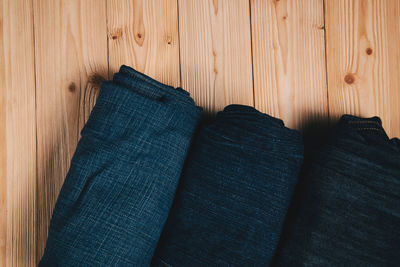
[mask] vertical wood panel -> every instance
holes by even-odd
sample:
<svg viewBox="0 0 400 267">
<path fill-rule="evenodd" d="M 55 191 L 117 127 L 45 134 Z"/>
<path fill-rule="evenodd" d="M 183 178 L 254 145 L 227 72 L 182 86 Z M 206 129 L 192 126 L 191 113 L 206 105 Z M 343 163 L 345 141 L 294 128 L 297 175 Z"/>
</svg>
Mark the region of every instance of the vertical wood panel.
<svg viewBox="0 0 400 267">
<path fill-rule="evenodd" d="M 181 65 L 182 87 L 190 92 L 198 104 L 204 107 L 206 111 L 219 111 L 225 106 L 232 103 L 253 105 L 253 90 L 252 77 L 251 54 L 250 13 L 248 0 L 219 1 L 203 0 L 199 1 L 191 0 L 179 0 L 179 24 Z"/>
<path fill-rule="evenodd" d="M 93 103 L 98 85 L 98 81 L 107 76 L 108 71 L 107 52 L 106 9 L 106 2 L 97 0 L 74 0 L 64 1 L 42 0 L 34 2 L 35 32 L 36 75 L 37 95 L 37 149 L 38 153 L 37 216 L 37 257 L 40 258 L 43 252 L 47 236 L 49 222 L 54 205 L 67 171 L 79 137 L 79 132 Z"/>
<path fill-rule="evenodd" d="M 384 127 L 390 136 L 400 136 L 400 31 L 400 2 L 395 0 L 375 0 L 371 1 L 355 0 L 350 1 L 342 0 L 338 1 L 325 1 L 327 44 L 328 82 L 330 115 L 335 119 L 345 112 L 361 116 L 368 117 L 377 115 L 381 117 Z"/>
<path fill-rule="evenodd" d="M 324 29 L 323 0 L 298 0 L 294 1 L 284 0 L 251 0 L 252 38 L 255 103 L 255 107 L 269 114 L 283 119 L 286 125 L 293 128 L 302 128 L 306 122 L 317 118 L 328 116 L 327 97 Z"/>
<path fill-rule="evenodd" d="M 7 87 L 5 58 L 7 57 L 5 52 L 5 40 L 8 39 L 8 29 L 4 29 L 7 18 L 7 14 L 5 14 L 3 10 L 7 10 L 4 0 L 0 0 L 0 5 L 0 267 L 4 267 L 6 262 L 6 254 L 7 246 L 6 248 L 7 228 L 7 150 L 6 119 Z"/>
<path fill-rule="evenodd" d="M 400 136 L 400 2 L 396 0 L 351 0 L 325 1 L 327 67 L 325 63 L 323 0 L 249 0 L 220 0 L 35 0 L 0 0 L 0 266 L 35 266 L 42 254 L 47 236 L 48 224 L 55 201 L 69 166 L 81 129 L 94 104 L 101 81 L 125 63 L 165 83 L 176 86 L 182 85 L 206 111 L 216 111 L 231 103 L 254 105 L 260 110 L 283 119 L 288 127 L 300 128 L 309 120 L 327 116 L 327 79 L 330 115 L 334 119 L 345 113 L 366 116 L 380 115 L 390 136 Z M 254 71 L 254 104 L 253 95 L 252 67 Z M 111 59 L 107 63 L 107 51 Z"/>
<path fill-rule="evenodd" d="M 11 1 L 1 0 L 0 5 L 0 119 L 0 234 L 0 266 L 36 266 L 35 240 L 36 234 L 35 228 L 36 222 L 35 211 L 36 171 L 36 139 L 35 114 L 34 49 L 32 5 L 31 0 L 15 0 Z"/>
<path fill-rule="evenodd" d="M 110 74 L 115 73 L 123 63 L 154 78 L 159 81 L 176 87 L 180 85 L 179 60 L 179 44 L 178 27 L 177 4 L 177 0 L 167 0 L 163 1 L 155 0 L 107 0 L 108 25 L 109 45 L 109 54 Z"/>
</svg>

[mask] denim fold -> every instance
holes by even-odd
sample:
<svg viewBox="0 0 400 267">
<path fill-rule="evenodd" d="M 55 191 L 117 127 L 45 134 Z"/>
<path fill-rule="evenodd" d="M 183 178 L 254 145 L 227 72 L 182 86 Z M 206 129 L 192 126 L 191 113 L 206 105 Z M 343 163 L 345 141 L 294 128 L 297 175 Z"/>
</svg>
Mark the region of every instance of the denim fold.
<svg viewBox="0 0 400 267">
<path fill-rule="evenodd" d="M 119 72 L 115 74 L 112 81 L 107 81 L 102 84 L 96 104 L 92 111 L 88 120 L 81 132 L 81 137 L 71 161 L 71 165 L 53 211 L 46 248 L 39 266 L 149 266 L 153 254 L 169 212 L 193 134 L 201 114 L 201 108 L 195 106 L 194 102 L 187 92 L 160 83 L 126 66 L 122 66 Z"/>
<path fill-rule="evenodd" d="M 197 131 L 187 159 L 172 208 L 152 262 L 152 266 L 267 266 L 270 262 L 278 242 L 285 217 L 297 180 L 303 157 L 303 147 L 300 133 L 285 127 L 282 121 L 262 113 L 252 107 L 239 105 L 230 105 L 217 115 L 212 123 L 203 123 Z"/>
<path fill-rule="evenodd" d="M 312 158 L 305 161 L 304 167 L 288 217 L 278 252 L 274 261 L 274 266 L 397 266 L 400 261 L 400 139 L 389 139 L 384 130 L 381 121 L 378 117 L 368 118 L 361 118 L 344 114 L 324 144 L 313 152 Z"/>
</svg>

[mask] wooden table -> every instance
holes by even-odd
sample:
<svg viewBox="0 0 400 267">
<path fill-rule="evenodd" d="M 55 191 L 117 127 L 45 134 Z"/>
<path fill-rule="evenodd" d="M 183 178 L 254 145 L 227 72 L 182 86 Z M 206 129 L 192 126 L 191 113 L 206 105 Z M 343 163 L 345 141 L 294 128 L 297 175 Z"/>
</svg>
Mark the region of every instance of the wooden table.
<svg viewBox="0 0 400 267">
<path fill-rule="evenodd" d="M 324 122 L 335 121 L 341 114 L 348 113 L 367 117 L 377 115 L 381 117 L 385 128 L 391 137 L 400 136 L 400 0 L 390 0 L 185 0 L 0 0 L 0 236 L 0 266 L 34 266 L 39 260 L 44 248 L 50 216 L 79 137 L 79 132 L 94 105 L 101 81 L 110 78 L 121 64 L 127 64 L 165 83 L 185 88 L 207 112 L 216 112 L 232 102 L 251 105 L 266 113 L 283 119 L 287 126 L 301 130 L 316 121 Z"/>
</svg>

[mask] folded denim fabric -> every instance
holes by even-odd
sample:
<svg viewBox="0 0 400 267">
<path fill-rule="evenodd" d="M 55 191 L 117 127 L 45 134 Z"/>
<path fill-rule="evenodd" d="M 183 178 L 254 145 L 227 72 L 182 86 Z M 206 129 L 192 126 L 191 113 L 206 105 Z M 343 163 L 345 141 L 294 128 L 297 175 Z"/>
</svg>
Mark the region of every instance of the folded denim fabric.
<svg viewBox="0 0 400 267">
<path fill-rule="evenodd" d="M 200 108 L 196 107 L 187 92 L 164 85 L 126 66 L 122 66 L 119 72 L 115 74 L 112 81 L 104 82 L 101 89 L 95 106 L 83 130 L 67 176 L 55 206 L 51 220 L 47 245 L 39 266 L 148 266 L 168 215 L 193 133 L 201 113 Z"/>
<path fill-rule="evenodd" d="M 306 160 L 303 174 L 300 179 L 293 205 L 290 209 L 280 248 L 275 260 L 276 266 L 397 266 L 400 262 L 400 143 L 398 139 L 390 140 L 382 128 L 380 119 L 376 117 L 367 119 L 347 115 L 342 117 L 339 123 L 325 144 L 316 151 L 314 156 L 310 161 Z"/>
<path fill-rule="evenodd" d="M 175 200 L 151 265 L 161 266 L 267 266 L 272 258 L 279 239 L 283 223 L 297 180 L 303 157 L 303 147 L 300 133 L 284 127 L 282 121 L 261 113 L 250 107 L 231 104 L 218 114 L 214 122 L 200 127 L 194 140 L 186 162 Z"/>
</svg>

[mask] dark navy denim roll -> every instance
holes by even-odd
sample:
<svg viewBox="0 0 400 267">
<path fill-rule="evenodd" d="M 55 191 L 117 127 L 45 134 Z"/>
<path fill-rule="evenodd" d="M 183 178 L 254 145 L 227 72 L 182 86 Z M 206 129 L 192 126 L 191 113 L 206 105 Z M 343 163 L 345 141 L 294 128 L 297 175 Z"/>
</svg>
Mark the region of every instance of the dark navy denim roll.
<svg viewBox="0 0 400 267">
<path fill-rule="evenodd" d="M 400 143 L 398 139 L 389 139 L 382 128 L 380 119 L 376 117 L 367 119 L 363 119 L 347 115 L 342 117 L 340 121 L 325 144 L 316 151 L 312 159 L 304 164 L 304 172 L 300 179 L 298 188 L 290 211 L 279 251 L 276 258 L 276 266 L 399 266 L 400 262 Z"/>
<path fill-rule="evenodd" d="M 123 65 L 112 81 L 104 82 L 101 89 L 95 106 L 83 130 L 67 176 L 54 209 L 49 231 L 49 235 L 45 251 L 39 266 L 148 266 L 168 215 L 193 133 L 201 113 L 187 92 L 164 85 Z"/>
<path fill-rule="evenodd" d="M 251 107 L 231 105 L 218 114 L 216 120 L 208 125 L 202 125 L 198 131 L 188 156 L 176 197 L 153 260 L 154 266 L 268 266 L 273 255 L 279 239 L 283 223 L 297 180 L 303 157 L 303 147 L 300 133 L 284 127 L 282 121 L 261 113 Z"/>
</svg>

